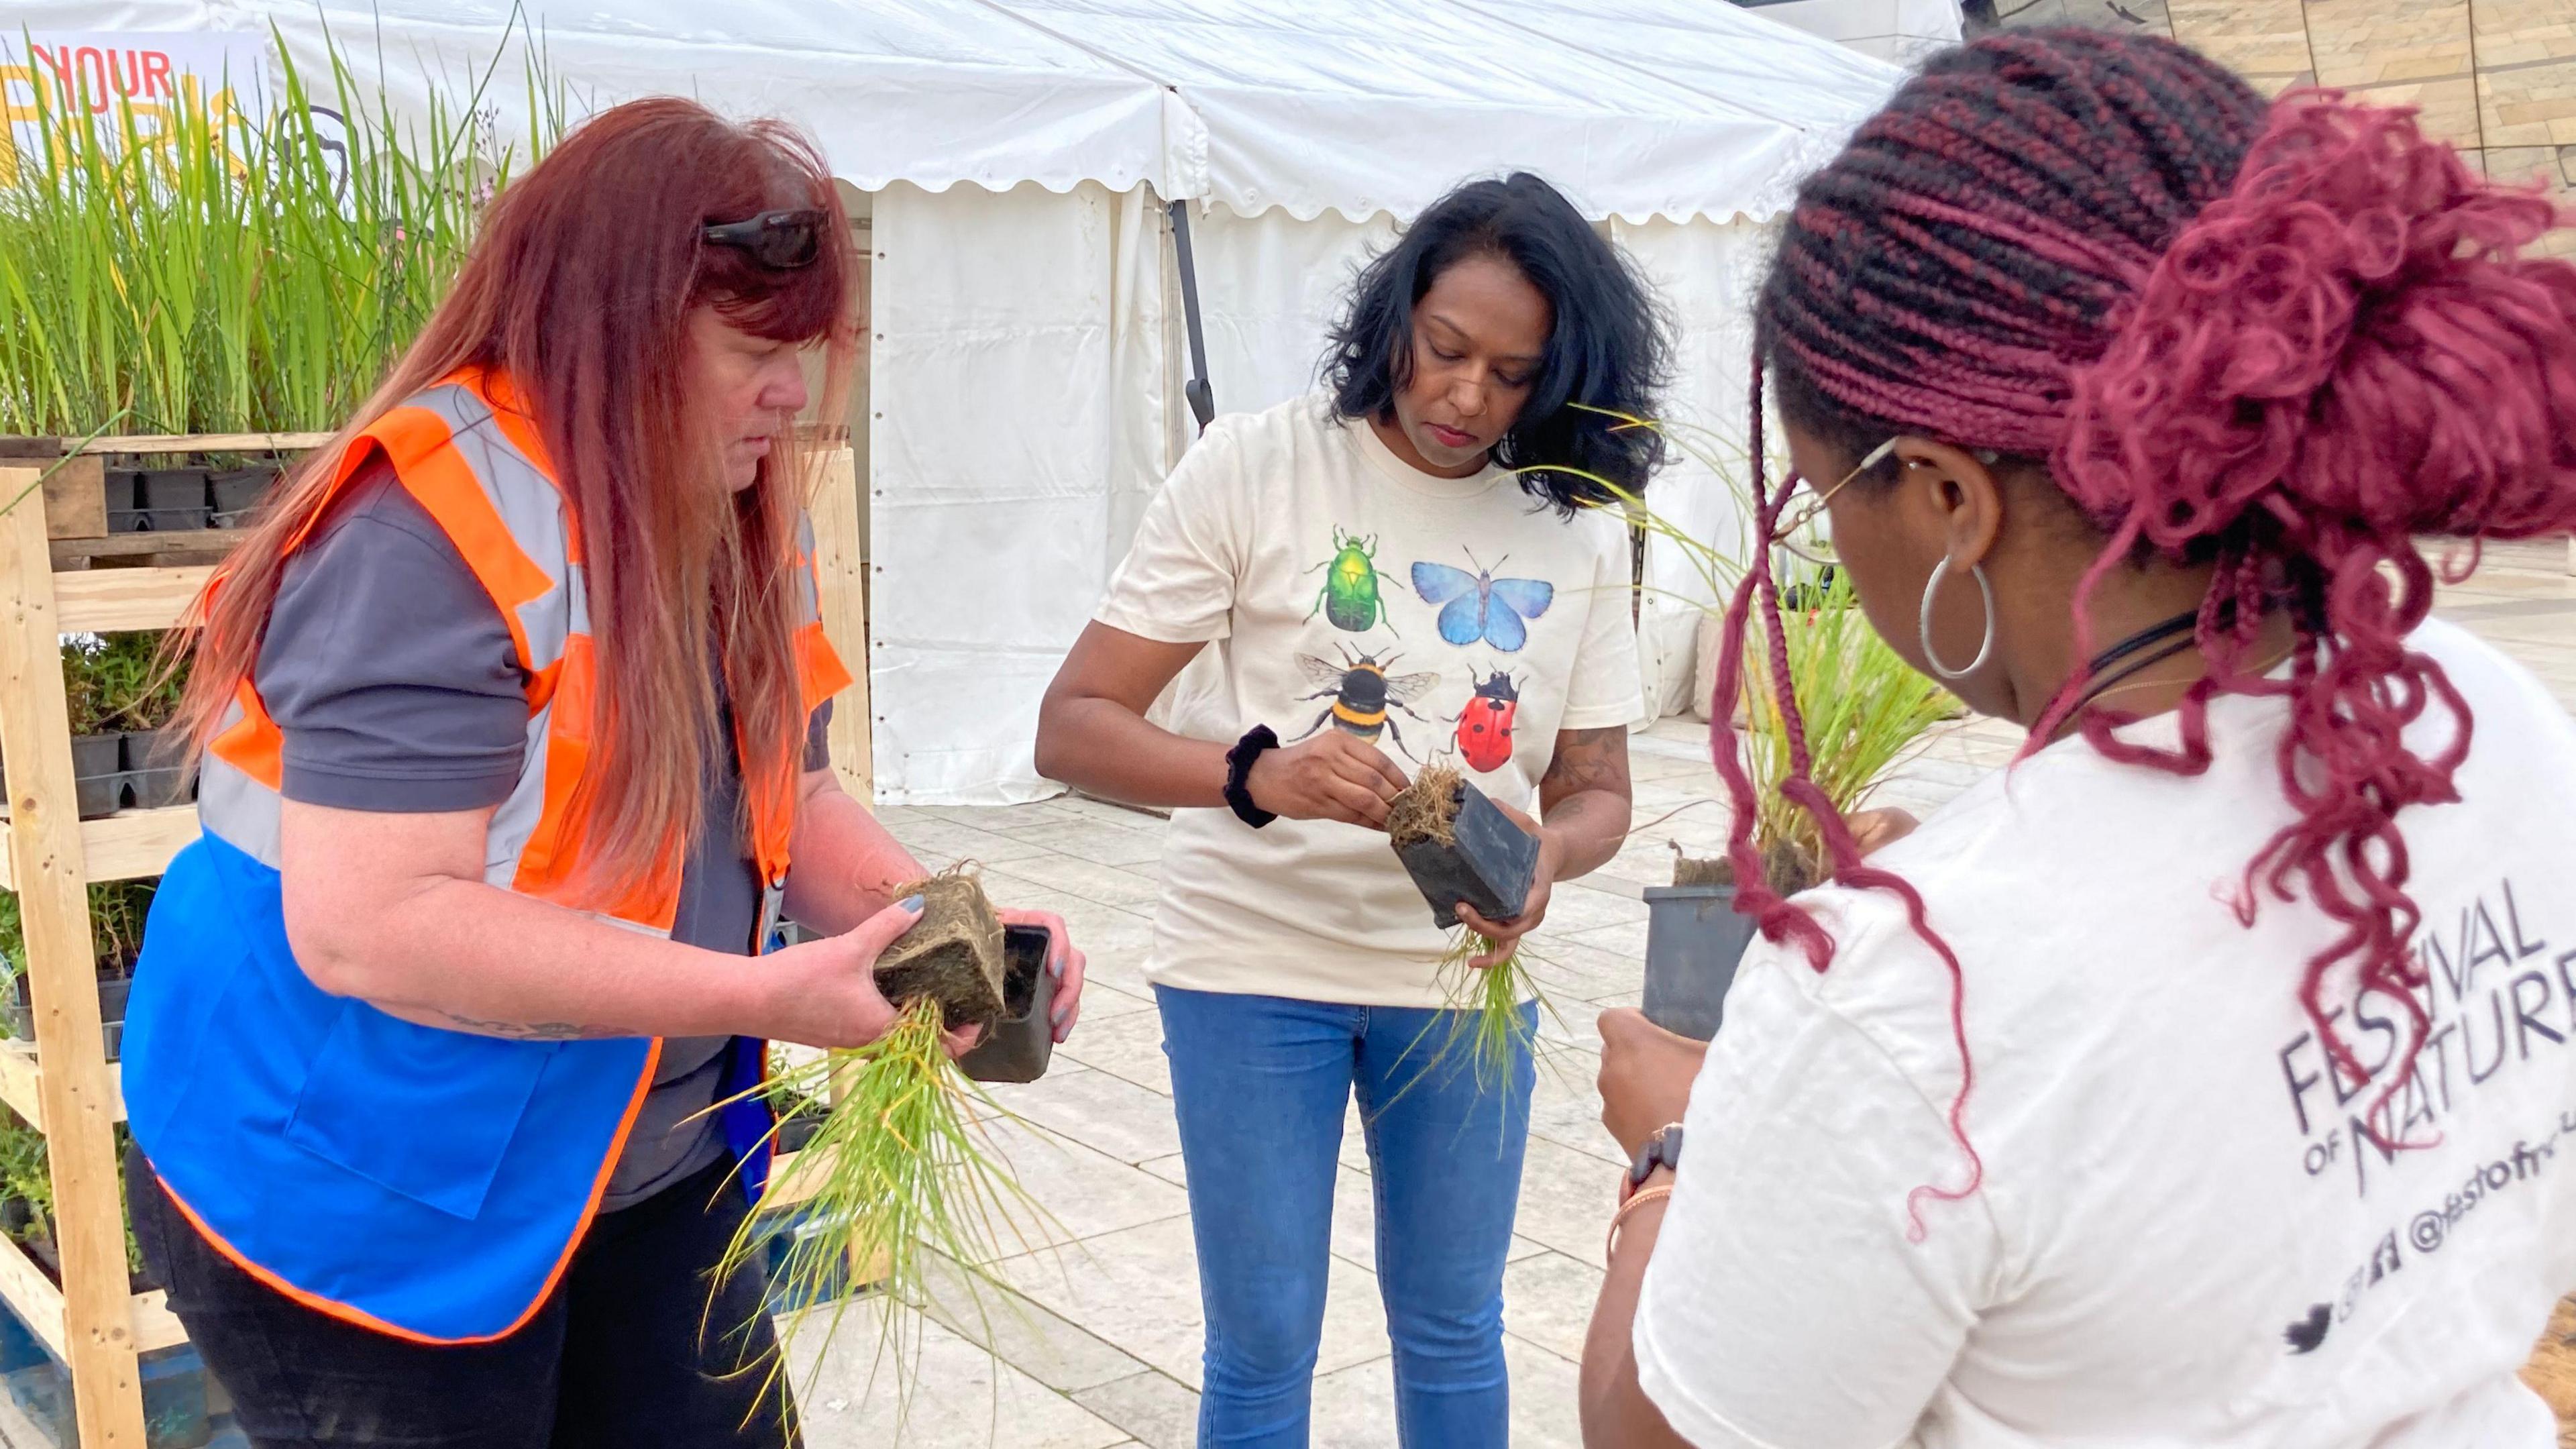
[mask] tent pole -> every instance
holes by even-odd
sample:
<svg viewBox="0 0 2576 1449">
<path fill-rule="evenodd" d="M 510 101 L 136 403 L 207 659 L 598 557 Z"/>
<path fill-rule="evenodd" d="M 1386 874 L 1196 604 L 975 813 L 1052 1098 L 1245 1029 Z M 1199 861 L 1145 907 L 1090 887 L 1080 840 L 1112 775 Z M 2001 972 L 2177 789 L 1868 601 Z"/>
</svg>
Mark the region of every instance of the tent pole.
<svg viewBox="0 0 2576 1449">
<path fill-rule="evenodd" d="M 1186 199 L 1169 202 L 1168 208 L 1193 374 L 1185 384 L 1184 394 L 1202 433 L 1216 414 L 1209 380 Z"/>
</svg>

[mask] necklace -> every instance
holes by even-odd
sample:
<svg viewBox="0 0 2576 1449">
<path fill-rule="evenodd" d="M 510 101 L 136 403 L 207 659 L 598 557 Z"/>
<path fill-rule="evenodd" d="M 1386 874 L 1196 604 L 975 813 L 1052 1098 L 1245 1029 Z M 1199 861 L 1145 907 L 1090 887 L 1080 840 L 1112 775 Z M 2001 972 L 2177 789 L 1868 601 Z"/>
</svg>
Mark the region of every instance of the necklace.
<svg viewBox="0 0 2576 1449">
<path fill-rule="evenodd" d="M 2110 697 L 2167 683 L 2159 680 L 2137 680 L 2132 677 L 2195 646 L 2197 640 L 2188 634 L 2198 619 L 2196 611 L 2175 615 L 2125 638 L 2095 656 L 2087 670 L 2093 678 L 2068 715 L 2069 719 Z M 2274 669 L 2292 652 L 2286 648 L 2245 672 L 2260 675 Z"/>
<path fill-rule="evenodd" d="M 2070 718 L 2112 692 L 2120 682 L 2193 646 L 2192 632 L 2198 617 L 2197 610 L 2182 612 L 2125 637 L 2093 656 L 2087 667 L 2088 685 L 2069 713 Z"/>
</svg>

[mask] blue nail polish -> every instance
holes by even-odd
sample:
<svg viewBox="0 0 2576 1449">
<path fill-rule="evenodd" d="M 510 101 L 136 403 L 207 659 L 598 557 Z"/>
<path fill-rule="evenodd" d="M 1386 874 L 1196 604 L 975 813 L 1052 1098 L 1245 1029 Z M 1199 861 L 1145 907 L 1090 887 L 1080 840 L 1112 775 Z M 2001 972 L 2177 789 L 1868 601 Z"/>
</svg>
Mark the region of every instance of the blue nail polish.
<svg viewBox="0 0 2576 1449">
<path fill-rule="evenodd" d="M 898 903 L 899 908 L 909 911 L 918 912 L 923 908 L 924 898 L 922 894 L 916 893 Z"/>
</svg>

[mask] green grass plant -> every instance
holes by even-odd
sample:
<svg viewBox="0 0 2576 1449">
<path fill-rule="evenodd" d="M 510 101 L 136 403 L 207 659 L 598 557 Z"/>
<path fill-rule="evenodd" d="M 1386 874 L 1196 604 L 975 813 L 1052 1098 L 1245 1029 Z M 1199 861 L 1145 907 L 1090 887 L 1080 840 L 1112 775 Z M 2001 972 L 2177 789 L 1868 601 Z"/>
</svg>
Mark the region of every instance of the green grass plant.
<svg viewBox="0 0 2576 1449">
<path fill-rule="evenodd" d="M 1477 956 L 1494 950 L 1497 944 L 1485 934 L 1463 927 L 1440 963 L 1438 977 L 1448 1011 L 1448 1040 L 1431 1065 L 1438 1067 L 1457 1049 L 1467 1050 L 1480 1089 L 1494 1091 L 1508 1085 L 1520 1052 L 1537 1048 L 1536 1032 L 1521 1010 L 1524 999 L 1542 998 L 1516 952 L 1502 961 L 1481 968 L 1468 964 Z"/>
<path fill-rule="evenodd" d="M 944 1292 L 953 1270 L 980 1314 L 991 1262 L 1035 1246 L 1031 1229 L 1048 1215 L 1013 1179 L 990 1137 L 988 1124 L 1004 1113 L 983 1088 L 965 1076 L 948 1053 L 942 1008 L 927 998 L 904 1005 L 894 1026 L 874 1042 L 787 1066 L 752 1093 L 775 1103 L 829 1102 L 792 1169 L 796 1183 L 811 1189 L 798 1209 L 818 1230 L 787 1236 L 783 1262 L 770 1266 L 771 1245 L 781 1225 L 776 1216 L 754 1216 L 736 1233 L 719 1266 L 720 1279 L 739 1271 L 766 1274 L 798 1304 L 777 1318 L 779 1353 L 765 1371 L 782 1383 L 793 1351 L 809 1342 L 818 1359 L 852 1312 L 876 1314 L 879 1365 L 891 1365 L 899 1393 L 907 1393 L 935 1280 Z M 854 1277 L 875 1292 L 873 1303 L 841 1291 Z"/>
<path fill-rule="evenodd" d="M 358 80 L 335 43 L 318 94 L 280 45 L 278 92 L 264 120 L 237 108 L 116 98 L 93 124 L 88 95 L 65 96 L 40 72 L 32 103 L 38 145 L 0 159 L 0 236 L 0 433 L 79 437 L 116 418 L 129 433 L 320 431 L 339 427 L 369 394 L 445 292 L 470 243 L 483 200 L 559 135 L 564 112 L 537 59 L 529 62 L 531 129 L 523 147 L 486 144 L 476 117 L 492 75 L 486 69 L 463 96 L 434 91 L 423 114 L 407 122 Z M 316 102 L 346 118 L 345 132 L 316 118 Z"/>
<path fill-rule="evenodd" d="M 1853 595 L 1849 574 L 1836 570 L 1830 576 L 1802 579 L 1804 607 L 1783 607 L 1782 622 L 1793 694 L 1805 727 L 1812 779 L 1840 814 L 1864 807 L 1872 791 L 1950 711 L 1950 696 L 1936 682 L 1907 665 L 1873 630 Z M 1805 811 L 1781 797 L 1778 787 L 1789 773 L 1791 741 L 1771 676 L 1771 660 L 1756 637 L 1746 649 L 1746 766 L 1757 787 L 1758 811 L 1754 835 L 1775 889 L 1788 893 L 1811 886 L 1829 874 L 1830 862 L 1821 830 Z"/>
<path fill-rule="evenodd" d="M 76 715 L 86 714 L 90 729 L 141 731 L 157 729 L 173 716 L 186 678 L 184 663 L 174 672 L 163 669 L 159 634 L 134 630 L 84 638 L 64 647 L 67 693 L 79 696 Z"/>
<path fill-rule="evenodd" d="M 1571 468 L 1540 468 L 1590 480 L 1616 498 L 1633 526 L 1665 541 L 1701 577 L 1713 599 L 1731 596 L 1756 548 L 1770 548 L 1783 603 L 1782 622 L 1793 696 L 1805 721 L 1811 776 L 1839 813 L 1864 807 L 1872 790 L 1919 745 L 1933 725 L 1953 715 L 1956 703 L 1938 683 L 1912 669 L 1877 634 L 1858 605 L 1848 573 L 1830 564 L 1830 545 L 1814 539 L 1793 540 L 1794 548 L 1755 538 L 1749 451 L 1709 430 L 1589 408 L 1619 428 L 1650 428 L 1733 490 L 1740 527 L 1732 546 L 1694 536 L 1646 507 L 1642 497 L 1605 477 Z M 1759 802 L 1753 842 L 1776 889 L 1791 892 L 1822 880 L 1829 865 L 1818 826 L 1778 792 L 1791 766 L 1787 722 L 1768 679 L 1770 659 L 1763 611 L 1757 608 L 1745 625 L 1745 759 Z M 1784 457 L 1769 455 L 1766 476 L 1783 477 L 1790 466 Z"/>
</svg>

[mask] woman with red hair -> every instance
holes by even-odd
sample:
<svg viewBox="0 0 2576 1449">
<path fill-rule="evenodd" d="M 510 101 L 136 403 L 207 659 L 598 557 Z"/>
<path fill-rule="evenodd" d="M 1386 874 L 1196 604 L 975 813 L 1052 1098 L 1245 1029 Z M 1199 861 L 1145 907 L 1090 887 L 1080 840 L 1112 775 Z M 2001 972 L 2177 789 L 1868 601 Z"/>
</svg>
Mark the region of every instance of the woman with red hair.
<svg viewBox="0 0 2576 1449">
<path fill-rule="evenodd" d="M 450 297 L 334 446 L 318 451 L 202 599 L 185 714 L 202 749 L 201 837 L 175 859 L 155 899 L 123 1053 L 135 1232 L 154 1275 L 260 1446 L 780 1445 L 795 1441 L 756 1275 L 713 1272 L 767 1174 L 769 1117 L 755 1094 L 770 1040 L 856 1047 L 893 1023 L 870 965 L 919 913 L 896 889 L 926 873 L 836 782 L 823 740 L 832 696 L 850 680 L 818 622 L 794 421 L 809 401 L 802 360 L 818 344 L 835 379 L 855 340 L 850 231 L 819 158 L 791 133 L 668 98 L 620 106 L 587 123 L 496 200 Z M 1082 960 L 1053 916 L 1004 913 L 1053 930 L 1060 1039 L 1078 1003 Z M 825 937 L 770 952 L 783 912 Z"/>
<path fill-rule="evenodd" d="M 1935 59 L 1802 190 L 1759 304 L 1759 343 L 1797 477 L 1811 481 L 1870 622 L 1909 662 L 2030 733 L 2021 758 L 1868 859 L 1798 764 L 1783 793 L 1815 815 L 1833 851 L 1833 882 L 1791 902 L 1765 889 L 1749 837 L 1753 792 L 1728 732 L 1717 751 L 1737 812 L 1738 903 L 1761 922 L 1706 1051 L 1621 1011 L 1603 1018 L 1605 1121 L 1634 1156 L 1583 1370 L 1585 1439 L 1596 1446 L 2346 1446 L 2541 1449 L 2557 1441 L 2548 1411 L 2514 1377 L 2576 1265 L 2576 724 L 2531 676 L 2461 629 L 2428 619 L 2439 554 L 2465 570 L 2482 544 L 2576 530 L 2576 267 L 2524 254 L 2560 218 L 2535 194 L 2491 184 L 2402 113 L 2308 92 L 2269 103 L 2214 63 L 2163 40 L 2065 31 L 2000 34 Z M 1786 674 L 1774 585 L 1758 565 L 1733 601 L 1717 692 L 1731 698 L 1749 646 Z M 1777 530 L 1796 480 L 1762 492 L 1761 523 Z"/>
</svg>

